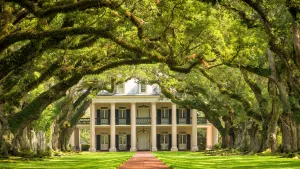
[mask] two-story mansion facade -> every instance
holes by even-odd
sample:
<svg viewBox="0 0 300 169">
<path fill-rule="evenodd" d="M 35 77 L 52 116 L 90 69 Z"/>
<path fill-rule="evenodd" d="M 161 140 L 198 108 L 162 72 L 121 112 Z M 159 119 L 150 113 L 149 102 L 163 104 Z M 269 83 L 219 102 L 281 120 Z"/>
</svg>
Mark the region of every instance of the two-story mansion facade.
<svg viewBox="0 0 300 169">
<path fill-rule="evenodd" d="M 139 84 L 137 80 L 132 79 L 118 86 L 115 94 L 105 92 L 101 92 L 93 100 L 89 108 L 90 114 L 90 118 L 81 120 L 70 139 L 70 143 L 76 147 L 80 147 L 79 134 L 80 128 L 86 127 L 90 127 L 90 146 L 89 151 L 93 152 L 98 151 L 136 151 L 140 150 L 147 151 L 168 150 L 172 151 L 185 150 L 198 151 L 197 134 L 197 128 L 206 128 L 206 147 L 210 148 L 218 142 L 218 133 L 212 124 L 208 123 L 204 117 L 197 117 L 197 110 L 184 108 L 173 103 L 168 99 L 164 99 L 159 95 L 160 90 L 158 85 L 149 85 Z"/>
</svg>

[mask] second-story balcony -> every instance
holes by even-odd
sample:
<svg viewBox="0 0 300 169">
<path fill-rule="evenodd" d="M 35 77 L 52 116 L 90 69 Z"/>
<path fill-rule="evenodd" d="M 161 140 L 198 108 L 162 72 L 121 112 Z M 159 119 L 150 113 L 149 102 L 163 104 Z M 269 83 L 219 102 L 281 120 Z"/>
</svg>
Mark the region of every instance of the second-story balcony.
<svg viewBox="0 0 300 169">
<path fill-rule="evenodd" d="M 145 124 L 147 125 L 151 124 L 151 117 L 139 117 L 137 118 L 136 119 L 136 123 L 137 125 L 141 125 Z M 110 125 L 110 119 L 106 118 L 95 118 L 95 124 L 98 125 Z M 119 118 L 117 119 L 116 120 L 116 125 L 130 125 L 131 123 L 131 119 L 129 118 Z M 172 123 L 170 118 L 157 118 L 157 125 L 169 125 Z M 176 124 L 191 124 L 192 119 L 182 118 L 178 118 L 178 123 Z M 81 118 L 78 123 L 80 125 L 89 125 L 90 123 L 90 118 Z M 197 124 L 207 124 L 207 119 L 204 117 L 197 117 Z"/>
</svg>

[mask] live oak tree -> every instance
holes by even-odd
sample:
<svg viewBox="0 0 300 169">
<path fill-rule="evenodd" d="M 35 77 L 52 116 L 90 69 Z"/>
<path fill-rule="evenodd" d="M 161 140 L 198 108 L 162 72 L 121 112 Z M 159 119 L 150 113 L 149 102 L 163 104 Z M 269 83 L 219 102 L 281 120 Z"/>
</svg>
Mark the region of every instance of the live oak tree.
<svg viewBox="0 0 300 169">
<path fill-rule="evenodd" d="M 295 151 L 300 147 L 299 106 L 300 81 L 299 68 L 300 61 L 299 28 L 299 2 L 295 0 L 277 0 L 265 1 L 243 0 L 207 0 L 199 1 L 195 0 L 157 1 L 144 0 L 137 2 L 133 0 L 124 1 L 114 0 L 109 1 L 93 0 L 61 0 L 57 1 L 23 0 L 1 0 L 0 5 L 0 93 L 0 136 L 1 154 L 7 154 L 9 141 L 6 136 L 12 134 L 17 138 L 22 136 L 22 130 L 40 118 L 47 107 L 61 98 L 87 74 L 101 74 L 110 69 L 125 65 L 164 63 L 173 71 L 188 73 L 194 68 L 201 74 L 208 79 L 207 84 L 214 84 L 219 92 L 214 98 L 231 98 L 235 104 L 218 105 L 219 112 L 215 111 L 215 120 L 219 115 L 231 117 L 224 118 L 228 125 L 232 115 L 230 109 L 237 113 L 244 112 L 257 124 L 257 132 L 261 126 L 263 132 L 264 143 L 268 137 L 269 148 L 275 146 L 274 139 L 277 118 L 283 135 L 282 146 L 283 151 Z M 49 86 L 41 90 L 26 103 L 24 98 L 32 91 L 45 83 Z M 197 108 L 205 107 L 205 97 L 193 97 L 202 104 Z M 236 79 L 243 79 L 244 91 L 235 89 L 242 88 Z M 239 78 L 233 79 L 229 67 L 231 67 Z M 200 63 L 205 66 L 196 67 Z M 234 83 L 238 88 L 228 83 Z M 196 90 L 201 93 L 202 89 Z"/>
<path fill-rule="evenodd" d="M 214 75 L 223 80 L 216 80 L 206 73 L 204 73 L 202 67 L 195 67 L 195 69 L 187 75 L 169 71 L 169 69 L 160 67 L 161 69 L 157 73 L 157 68 L 151 71 L 154 76 L 149 76 L 143 77 L 151 83 L 158 83 L 162 88 L 162 93 L 176 103 L 185 107 L 197 109 L 203 112 L 205 116 L 219 131 L 222 138 L 222 146 L 225 147 L 237 148 L 244 151 L 255 152 L 261 151 L 262 139 L 259 139 L 261 134 L 258 127 L 260 126 L 261 120 L 261 115 L 257 107 L 251 105 L 255 105 L 255 101 L 254 94 L 251 93 L 251 89 L 247 85 L 240 73 L 231 68 L 223 67 L 213 71 Z M 246 137 L 250 137 L 250 143 L 245 142 Z M 225 72 L 231 72 L 229 77 Z M 245 149 L 248 145 L 249 149 Z M 254 119 L 249 121 L 249 119 Z"/>
<path fill-rule="evenodd" d="M 252 55 L 257 60 L 263 55 L 268 60 L 263 62 L 268 64 L 269 68 L 264 67 L 263 64 L 259 65 L 255 65 L 251 62 L 245 63 L 235 59 L 235 65 L 227 62 L 225 64 L 237 67 L 247 67 L 248 70 L 255 74 L 269 79 L 270 83 L 274 84 L 279 93 L 278 99 L 280 99 L 282 112 L 280 116 L 280 124 L 283 136 L 282 145 L 282 150 L 286 152 L 291 151 L 297 151 L 299 143 L 298 121 L 299 109 L 299 65 L 299 12 L 300 6 L 298 1 L 289 0 L 273 1 L 264 1 L 242 0 L 230 1 L 222 0 L 218 5 L 214 3 L 217 6 L 233 14 L 247 27 L 246 31 L 255 32 L 259 32 L 260 37 L 254 39 L 260 39 L 263 48 L 259 48 L 264 51 L 262 55 Z M 247 41 L 249 45 L 253 44 L 253 41 Z M 237 58 L 245 58 L 241 54 Z"/>
<path fill-rule="evenodd" d="M 171 69 L 183 72 L 189 72 L 192 67 L 199 63 L 199 58 L 203 56 L 196 47 L 200 45 L 196 40 L 202 32 L 189 30 L 190 23 L 195 23 L 191 13 L 185 13 L 189 7 L 196 5 L 204 8 L 199 2 L 181 3 L 184 1 L 165 3 L 146 1 L 142 4 L 131 1 L 124 3 L 120 1 L 96 1 L 92 0 L 74 1 L 17 1 L 1 1 L 1 26 L 0 51 L 1 73 L 0 77 L 1 89 L 1 128 L 5 129 L 1 135 L 1 145 L 4 154 L 7 154 L 5 135 L 12 132 L 17 139 L 25 127 L 40 118 L 41 114 L 50 104 L 64 96 L 67 90 L 79 82 L 86 74 L 99 74 L 109 69 L 123 65 L 163 62 L 169 65 Z M 55 78 L 56 82 L 30 102 L 21 107 L 20 101 L 26 94 L 40 84 L 47 82 L 51 78 Z M 181 23 L 181 28 L 176 30 L 175 25 Z M 190 17 L 183 22 L 184 17 Z M 183 34 L 190 34 L 189 38 Z M 198 25 L 191 25 L 198 28 Z M 206 29 L 204 24 L 202 29 Z M 147 13 L 143 12 L 151 10 Z"/>
</svg>

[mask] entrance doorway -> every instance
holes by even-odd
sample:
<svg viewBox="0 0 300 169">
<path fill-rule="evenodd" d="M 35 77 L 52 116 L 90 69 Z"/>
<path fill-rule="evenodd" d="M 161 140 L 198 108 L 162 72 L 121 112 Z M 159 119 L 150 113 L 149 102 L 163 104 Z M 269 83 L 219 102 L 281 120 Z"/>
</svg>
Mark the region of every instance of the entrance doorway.
<svg viewBox="0 0 300 169">
<path fill-rule="evenodd" d="M 150 150 L 150 132 L 147 130 L 143 129 L 143 130 L 138 131 L 137 138 L 137 149 L 140 150 Z"/>
<path fill-rule="evenodd" d="M 107 151 L 109 148 L 109 135 L 105 135 L 107 134 L 103 135 L 96 135 L 96 150 L 102 150 Z"/>
<path fill-rule="evenodd" d="M 186 150 L 187 148 L 187 135 L 185 134 L 179 134 L 179 137 L 178 142 L 179 146 L 178 149 L 181 150 Z"/>
<path fill-rule="evenodd" d="M 120 134 L 119 137 L 119 141 L 118 139 L 119 143 L 119 150 L 123 151 L 121 150 L 127 150 L 127 135 L 123 134 Z"/>
<path fill-rule="evenodd" d="M 109 140 L 109 135 L 101 135 L 101 150 L 108 150 L 109 148 L 109 142 L 108 144 Z"/>
</svg>

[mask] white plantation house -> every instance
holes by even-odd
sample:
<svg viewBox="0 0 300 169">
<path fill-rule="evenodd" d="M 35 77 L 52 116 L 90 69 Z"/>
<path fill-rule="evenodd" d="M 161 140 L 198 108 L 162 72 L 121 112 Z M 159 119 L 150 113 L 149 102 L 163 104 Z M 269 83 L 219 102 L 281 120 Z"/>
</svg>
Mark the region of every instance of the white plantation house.
<svg viewBox="0 0 300 169">
<path fill-rule="evenodd" d="M 169 99 L 165 99 L 160 96 L 160 89 L 158 85 L 151 85 L 139 84 L 136 79 L 131 79 L 125 83 L 117 86 L 116 92 L 114 94 L 103 91 L 98 93 L 97 97 L 93 99 L 92 103 L 87 111 L 91 114 L 89 119 L 81 119 L 71 137 L 70 142 L 75 147 L 80 147 L 80 142 L 79 138 L 80 132 L 80 128 L 90 128 L 90 146 L 89 151 L 137 151 L 141 150 L 146 151 L 158 151 L 162 150 L 173 151 L 187 150 L 198 151 L 197 134 L 197 128 L 201 128 L 206 129 L 206 147 L 208 149 L 218 142 L 218 133 L 214 126 L 203 117 L 199 117 L 200 113 L 194 109 L 187 109 L 172 103 Z"/>
</svg>

